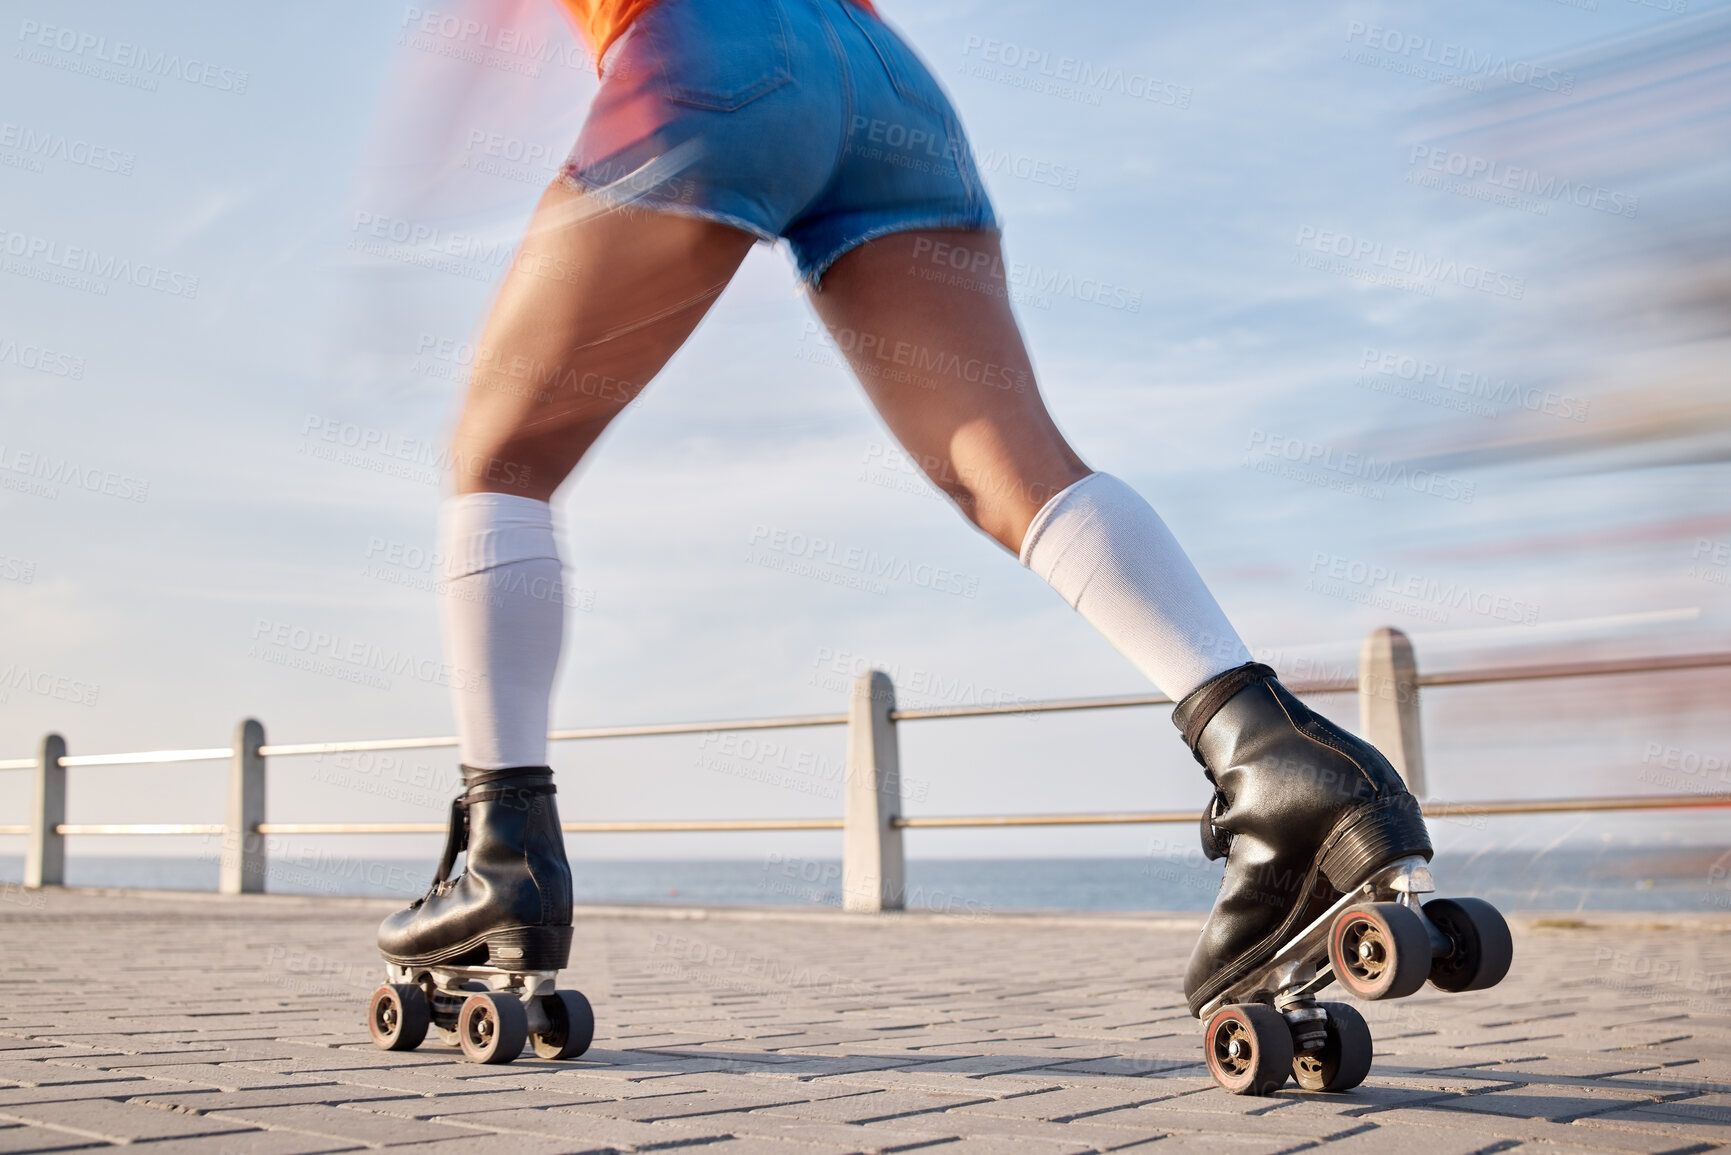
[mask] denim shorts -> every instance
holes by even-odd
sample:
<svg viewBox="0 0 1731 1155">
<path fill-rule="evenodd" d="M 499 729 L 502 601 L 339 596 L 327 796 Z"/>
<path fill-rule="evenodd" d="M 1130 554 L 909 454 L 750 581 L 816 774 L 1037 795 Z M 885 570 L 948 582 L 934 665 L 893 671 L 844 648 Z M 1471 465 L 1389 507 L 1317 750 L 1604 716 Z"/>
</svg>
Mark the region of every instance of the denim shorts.
<svg viewBox="0 0 1731 1155">
<path fill-rule="evenodd" d="M 895 232 L 926 229 L 996 229 L 996 220 L 953 107 L 932 74 L 898 35 L 871 13 L 848 0 L 657 0 L 604 56 L 600 89 L 562 175 L 568 183 L 642 207 L 723 222 L 769 241 L 787 239 L 803 280 L 814 287 L 835 259 L 868 240 Z"/>
</svg>

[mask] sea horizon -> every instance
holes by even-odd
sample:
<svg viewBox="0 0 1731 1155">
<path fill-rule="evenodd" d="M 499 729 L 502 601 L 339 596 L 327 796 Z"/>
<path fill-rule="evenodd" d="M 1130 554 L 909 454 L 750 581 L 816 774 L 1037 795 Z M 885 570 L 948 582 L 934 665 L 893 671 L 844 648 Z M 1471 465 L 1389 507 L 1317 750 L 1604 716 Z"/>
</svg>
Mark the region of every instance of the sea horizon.
<svg viewBox="0 0 1731 1155">
<path fill-rule="evenodd" d="M 1432 864 L 1439 894 L 1478 894 L 1505 910 L 1731 912 L 1731 853 L 1712 847 L 1623 846 L 1602 848 L 1514 849 L 1439 852 Z M 1208 911 L 1218 885 L 1220 867 L 1196 856 L 1137 858 L 914 858 L 906 864 L 906 907 L 968 915 L 1016 911 Z M 840 907 L 841 860 L 772 855 L 754 859 L 690 860 L 574 860 L 574 898 L 579 902 L 682 905 Z M 270 860 L 264 881 L 267 893 L 413 899 L 427 890 L 433 866 L 425 859 L 315 856 Z M 67 858 L 67 886 L 203 891 L 216 890 L 218 865 L 208 857 L 83 855 Z M 23 859 L 0 855 L 0 883 L 15 892 L 22 877 Z"/>
</svg>

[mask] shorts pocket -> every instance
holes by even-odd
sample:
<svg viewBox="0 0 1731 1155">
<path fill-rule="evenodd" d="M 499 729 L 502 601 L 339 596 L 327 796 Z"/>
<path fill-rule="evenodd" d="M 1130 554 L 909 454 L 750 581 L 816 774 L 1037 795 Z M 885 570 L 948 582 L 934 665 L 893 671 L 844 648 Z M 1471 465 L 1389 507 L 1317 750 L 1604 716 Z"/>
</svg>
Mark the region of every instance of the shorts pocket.
<svg viewBox="0 0 1731 1155">
<path fill-rule="evenodd" d="M 902 98 L 937 115 L 947 122 L 953 116 L 948 100 L 924 64 L 895 32 L 880 20 L 855 4 L 844 0 L 841 6 L 871 45 L 897 94 Z"/>
<path fill-rule="evenodd" d="M 777 0 L 660 0 L 637 19 L 636 25 L 659 64 L 659 78 L 665 97 L 675 102 L 709 110 L 732 111 L 791 81 L 787 33 Z"/>
</svg>

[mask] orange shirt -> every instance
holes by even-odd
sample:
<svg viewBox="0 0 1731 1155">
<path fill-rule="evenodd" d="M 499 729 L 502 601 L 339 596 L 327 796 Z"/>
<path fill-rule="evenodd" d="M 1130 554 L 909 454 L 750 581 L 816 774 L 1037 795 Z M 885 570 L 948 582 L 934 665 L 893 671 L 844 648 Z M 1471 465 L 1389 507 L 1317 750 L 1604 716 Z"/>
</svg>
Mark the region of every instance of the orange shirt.
<svg viewBox="0 0 1731 1155">
<path fill-rule="evenodd" d="M 653 4 L 657 0 L 562 0 L 563 5 L 579 31 L 590 46 L 598 63 L 610 46 L 625 30 L 634 19 Z M 875 11 L 870 0 L 852 0 L 868 11 Z"/>
</svg>

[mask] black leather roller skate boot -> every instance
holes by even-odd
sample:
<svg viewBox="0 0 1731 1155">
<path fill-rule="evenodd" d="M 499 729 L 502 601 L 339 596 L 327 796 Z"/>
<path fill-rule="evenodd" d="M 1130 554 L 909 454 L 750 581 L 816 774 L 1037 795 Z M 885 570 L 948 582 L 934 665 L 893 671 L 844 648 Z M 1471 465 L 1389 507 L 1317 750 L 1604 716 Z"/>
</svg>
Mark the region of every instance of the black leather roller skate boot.
<svg viewBox="0 0 1731 1155">
<path fill-rule="evenodd" d="M 1270 666 L 1252 663 L 1219 674 L 1184 698 L 1172 718 L 1217 791 L 1203 817 L 1203 848 L 1209 859 L 1227 858 L 1220 893 L 1186 970 L 1185 991 L 1192 1013 L 1198 1014 L 1234 981 L 1268 960 L 1282 944 L 1340 895 L 1355 891 L 1373 872 L 1410 855 L 1428 862 L 1433 850 L 1418 805 L 1391 764 L 1375 748 L 1308 709 L 1281 685 Z"/>
<path fill-rule="evenodd" d="M 446 844 L 431 890 L 412 905 L 387 917 L 379 927 L 378 944 L 388 965 L 389 981 L 375 993 L 368 1021 L 376 1044 L 385 1050 L 413 1049 L 432 1025 L 476 1062 L 510 1062 L 530 1040 L 543 1058 L 571 1057 L 587 1049 L 594 1027 L 589 1005 L 580 993 L 555 989 L 557 971 L 567 966 L 572 939 L 572 884 L 549 766 L 484 770 L 463 766 L 464 793 L 453 801 Z M 449 878 L 460 852 L 465 855 L 462 874 Z"/>
<path fill-rule="evenodd" d="M 1373 1047 L 1362 1017 L 1347 1003 L 1317 1003 L 1312 995 L 1335 979 L 1333 932 L 1363 911 L 1374 916 L 1345 947 L 1368 982 L 1342 984 L 1367 998 L 1412 994 L 1431 972 L 1433 943 L 1414 896 L 1431 888 L 1427 865 L 1433 851 L 1418 805 L 1391 764 L 1372 746 L 1311 711 L 1280 684 L 1271 668 L 1251 662 L 1215 676 L 1179 702 L 1173 718 L 1216 791 L 1202 818 L 1202 846 L 1209 859 L 1227 859 L 1220 892 L 1190 959 L 1183 985 L 1191 1012 L 1205 1021 L 1205 1055 L 1217 1082 L 1236 1093 L 1270 1094 L 1295 1074 L 1308 1090 L 1343 1090 L 1360 1082 L 1369 1069 Z M 1409 906 L 1375 901 L 1407 889 Z"/>
<path fill-rule="evenodd" d="M 527 970 L 560 969 L 567 964 L 572 933 L 572 895 L 570 874 L 549 767 L 480 770 L 462 767 L 465 792 L 454 801 L 446 845 L 431 890 L 409 907 L 386 918 L 379 929 L 379 947 L 386 960 L 402 965 L 493 965 Z M 460 852 L 465 854 L 464 870 L 455 880 L 448 877 Z"/>
</svg>

